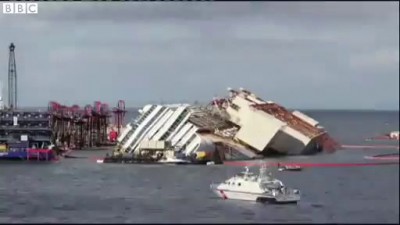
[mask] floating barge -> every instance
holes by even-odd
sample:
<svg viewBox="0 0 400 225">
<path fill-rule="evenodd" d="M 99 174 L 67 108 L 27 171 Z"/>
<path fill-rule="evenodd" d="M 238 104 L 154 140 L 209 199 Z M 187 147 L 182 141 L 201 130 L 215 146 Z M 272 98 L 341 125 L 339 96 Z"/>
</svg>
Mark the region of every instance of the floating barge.
<svg viewBox="0 0 400 225">
<path fill-rule="evenodd" d="M 0 160 L 25 160 L 50 161 L 56 159 L 57 155 L 54 150 L 50 149 L 52 132 L 49 119 L 51 117 L 48 112 L 15 110 L 0 110 Z"/>
<path fill-rule="evenodd" d="M 113 111 L 108 108 L 108 105 L 100 102 L 95 102 L 93 107 L 87 104 L 83 110 L 77 105 L 69 107 L 54 102 L 50 102 L 48 110 L 40 110 L 0 109 L 0 158 L 13 160 L 18 159 L 28 160 L 34 158 L 41 160 L 51 160 L 65 152 L 69 150 L 73 150 L 114 145 L 118 130 L 121 128 L 122 121 L 121 112 L 125 112 L 123 101 L 120 101 L 118 105 Z M 110 118 L 113 112 L 116 116 L 116 121 L 118 120 L 119 125 L 113 126 L 110 123 Z"/>
<path fill-rule="evenodd" d="M 128 157 L 138 154 L 142 144 L 151 141 L 167 143 L 183 158 L 192 157 L 198 158 L 199 154 L 210 161 L 217 153 L 222 160 L 235 159 L 254 159 L 276 154 L 285 155 L 299 155 L 314 154 L 320 152 L 334 153 L 340 146 L 316 120 L 299 111 L 290 111 L 274 102 L 263 100 L 245 89 L 235 90 L 229 89 L 229 96 L 221 99 L 214 99 L 208 106 L 192 106 L 188 104 L 162 105 L 147 105 L 139 110 L 140 115 L 126 126 L 124 130 L 117 139 L 117 145 L 113 154 Z"/>
<path fill-rule="evenodd" d="M 2 96 L 2 86 L 0 83 L 0 159 L 18 159 L 29 160 L 33 158 L 39 160 L 51 160 L 64 151 L 74 149 L 90 148 L 110 145 L 114 145 L 121 128 L 125 113 L 125 103 L 120 99 L 116 108 L 110 109 L 108 105 L 97 101 L 93 105 L 87 105 L 82 109 L 76 105 L 69 107 L 60 104 L 56 102 L 50 102 L 47 110 L 23 110 L 18 107 L 17 102 L 18 91 L 17 84 L 17 72 L 15 54 L 15 46 L 12 42 L 9 47 L 8 76 L 8 105 L 4 104 Z M 115 116 L 115 126 L 110 125 L 110 118 L 113 113 Z"/>
<path fill-rule="evenodd" d="M 98 163 L 116 163 L 139 164 L 197 164 L 197 165 L 201 164 L 205 165 L 209 160 L 205 160 L 204 158 L 193 155 L 190 157 L 186 157 L 173 149 L 173 148 L 169 142 L 163 142 L 149 141 L 147 142 L 143 142 L 137 154 L 123 155 L 120 154 L 116 155 L 109 155 L 107 154 L 105 158 L 98 161 Z M 215 153 L 213 160 L 216 164 L 222 164 L 221 158 L 215 156 L 219 156 Z"/>
<path fill-rule="evenodd" d="M 12 143 L 2 144 L 0 146 L 0 160 L 23 161 L 50 161 L 57 160 L 58 156 L 57 152 L 52 149 L 48 148 L 36 148 L 34 144 L 30 144 L 28 140 L 26 140 L 27 135 L 21 135 L 21 139 L 26 139 L 24 140 Z"/>
<path fill-rule="evenodd" d="M 54 150 L 50 149 L 41 149 L 21 148 L 11 148 L 7 151 L 0 151 L 0 160 L 15 161 L 47 161 L 47 162 L 56 160 L 59 158 Z"/>
</svg>

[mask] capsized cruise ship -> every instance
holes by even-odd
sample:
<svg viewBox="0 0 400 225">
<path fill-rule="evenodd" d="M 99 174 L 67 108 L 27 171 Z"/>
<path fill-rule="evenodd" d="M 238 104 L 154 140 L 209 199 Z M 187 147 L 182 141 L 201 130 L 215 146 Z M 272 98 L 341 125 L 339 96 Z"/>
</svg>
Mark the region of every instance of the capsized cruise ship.
<svg viewBox="0 0 400 225">
<path fill-rule="evenodd" d="M 229 95 L 225 98 L 215 99 L 207 106 L 194 106 L 187 104 L 165 105 L 147 105 L 139 110 L 140 115 L 126 126 L 117 139 L 118 143 L 114 153 L 125 155 L 138 154 L 143 146 L 149 143 L 158 143 L 183 155 L 188 156 L 201 152 L 210 153 L 221 147 L 231 153 L 250 159 L 273 153 L 292 155 L 300 155 L 321 152 L 334 152 L 339 146 L 317 121 L 299 111 L 291 112 L 276 103 L 269 101 L 265 101 L 245 89 L 235 90 L 228 88 Z"/>
</svg>

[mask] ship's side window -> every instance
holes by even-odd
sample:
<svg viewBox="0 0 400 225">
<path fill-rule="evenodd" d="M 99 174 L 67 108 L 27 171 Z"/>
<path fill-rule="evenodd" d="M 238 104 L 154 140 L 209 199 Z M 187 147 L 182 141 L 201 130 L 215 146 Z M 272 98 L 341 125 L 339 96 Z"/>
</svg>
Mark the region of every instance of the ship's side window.
<svg viewBox="0 0 400 225">
<path fill-rule="evenodd" d="M 241 186 L 241 183 L 238 183 L 238 186 Z"/>
</svg>

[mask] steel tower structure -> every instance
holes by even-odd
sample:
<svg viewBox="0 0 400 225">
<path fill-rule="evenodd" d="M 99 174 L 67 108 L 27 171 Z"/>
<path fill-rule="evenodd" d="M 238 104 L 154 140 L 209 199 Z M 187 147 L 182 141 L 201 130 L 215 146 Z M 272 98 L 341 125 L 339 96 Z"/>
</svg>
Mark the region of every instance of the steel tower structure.
<svg viewBox="0 0 400 225">
<path fill-rule="evenodd" d="M 16 67 L 15 54 L 14 49 L 15 51 L 15 46 L 12 42 L 9 47 L 9 53 L 8 82 L 8 107 L 11 109 L 16 109 L 17 107 L 17 74 Z"/>
</svg>

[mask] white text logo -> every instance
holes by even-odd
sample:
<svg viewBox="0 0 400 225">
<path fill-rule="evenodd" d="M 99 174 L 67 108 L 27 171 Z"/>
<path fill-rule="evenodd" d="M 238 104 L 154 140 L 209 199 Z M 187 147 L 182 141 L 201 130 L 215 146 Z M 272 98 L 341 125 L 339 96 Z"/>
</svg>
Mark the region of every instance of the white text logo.
<svg viewBox="0 0 400 225">
<path fill-rule="evenodd" d="M 2 3 L 3 10 L 3 14 L 37 14 L 38 12 L 38 3 Z"/>
</svg>

